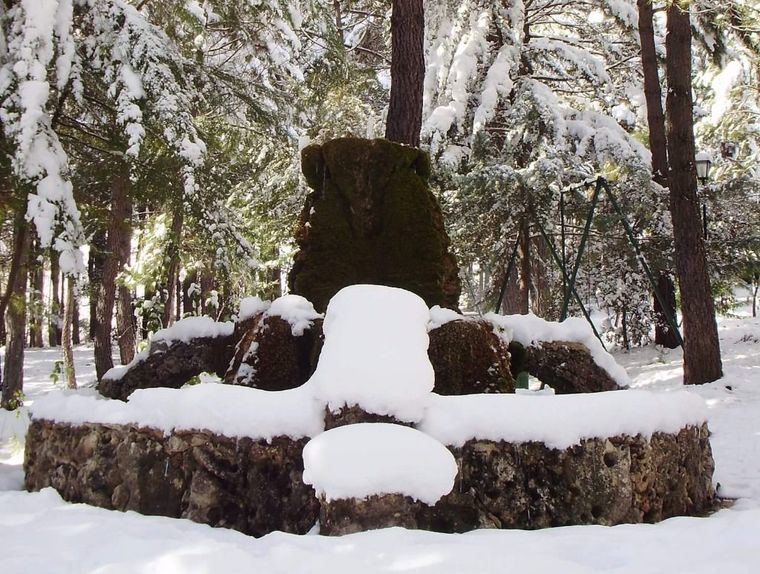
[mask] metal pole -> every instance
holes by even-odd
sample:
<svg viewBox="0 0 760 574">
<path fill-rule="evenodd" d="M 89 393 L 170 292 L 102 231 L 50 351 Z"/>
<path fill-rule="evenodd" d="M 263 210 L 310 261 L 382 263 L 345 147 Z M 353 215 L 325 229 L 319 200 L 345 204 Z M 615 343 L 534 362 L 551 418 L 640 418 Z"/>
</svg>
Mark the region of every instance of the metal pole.
<svg viewBox="0 0 760 574">
<path fill-rule="evenodd" d="M 702 204 L 703 227 L 703 236 L 706 241 L 708 237 L 708 230 L 707 209 L 706 204 L 704 201 Z"/>
<path fill-rule="evenodd" d="M 512 250 L 506 271 L 494 312 L 499 313 L 501 306 L 506 290 L 509 278 L 513 268 L 520 240 L 519 233 L 516 241 Z"/>
<path fill-rule="evenodd" d="M 591 204 L 585 225 L 572 273 L 568 281 L 564 296 L 563 303 L 560 314 L 560 320 L 564 320 L 567 316 L 571 296 L 571 292 L 574 288 L 578 272 L 589 234 L 595 210 L 601 190 L 601 182 L 602 178 L 598 178 L 596 182 L 594 193 L 592 197 Z M 562 271 L 566 275 L 564 266 Z"/>
<path fill-rule="evenodd" d="M 602 345 L 602 347 L 606 350 L 604 343 L 585 307 L 582 300 L 574 286 L 574 285 L 567 277 L 566 271 L 562 266 L 560 258 L 539 220 L 535 218 L 542 237 L 547 245 L 554 260 L 560 269 L 564 278 L 568 281 L 569 287 L 579 305 L 584 316 L 591 327 L 595 335 Z"/>
<path fill-rule="evenodd" d="M 668 310 L 669 306 L 666 302 L 659 289 L 652 273 L 641 252 L 639 244 L 634 235 L 629 223 L 615 197 L 607 181 L 600 177 L 607 195 L 624 227 L 628 238 L 634 250 L 636 257 L 646 274 L 655 295 L 665 315 L 669 325 L 673 331 L 680 346 L 683 346 L 683 340 L 677 326 L 675 319 Z"/>
</svg>

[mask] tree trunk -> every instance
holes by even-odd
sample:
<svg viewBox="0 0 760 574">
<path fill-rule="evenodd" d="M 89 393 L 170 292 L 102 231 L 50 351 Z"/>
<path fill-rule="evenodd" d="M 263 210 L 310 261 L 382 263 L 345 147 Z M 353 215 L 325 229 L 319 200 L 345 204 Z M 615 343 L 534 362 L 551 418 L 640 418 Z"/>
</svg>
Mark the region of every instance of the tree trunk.
<svg viewBox="0 0 760 574">
<path fill-rule="evenodd" d="M 133 319 L 132 296 L 130 289 L 121 283 L 118 287 L 118 299 L 116 312 L 117 334 L 117 341 L 119 349 L 121 364 L 127 364 L 133 360 L 136 349 L 136 336 Z M 130 263 L 131 251 L 132 226 L 131 222 L 132 214 L 132 203 L 127 199 L 123 207 L 123 224 L 118 234 L 115 256 L 118 260 L 121 269 Z"/>
<path fill-rule="evenodd" d="M 182 300 L 182 307 L 183 315 L 186 316 L 194 315 L 199 313 L 199 306 L 197 305 L 198 295 L 195 291 L 190 292 L 191 286 L 198 282 L 198 275 L 197 270 L 193 269 L 193 270 L 188 271 L 182 283 L 182 289 L 183 293 Z"/>
<path fill-rule="evenodd" d="M 108 256 L 103 267 L 102 281 L 99 291 L 96 309 L 97 322 L 94 342 L 96 373 L 98 381 L 113 365 L 111 340 L 112 332 L 112 325 L 116 288 L 116 279 L 122 267 L 119 255 L 124 241 L 129 241 L 130 232 L 131 204 L 128 194 L 128 186 L 129 180 L 125 170 L 120 170 L 113 177 L 111 185 L 111 220 L 109 224 L 107 239 L 107 248 Z"/>
<path fill-rule="evenodd" d="M 133 314 L 131 293 L 128 287 L 121 285 L 118 288 L 118 299 L 116 312 L 117 334 L 117 339 L 120 355 L 120 360 L 122 364 L 126 364 L 132 361 L 134 357 L 136 348 L 136 335 L 132 318 Z"/>
<path fill-rule="evenodd" d="M 201 315 L 207 315 L 215 318 L 218 311 L 218 307 L 213 307 L 207 303 L 212 291 L 216 289 L 216 282 L 214 277 L 208 270 L 202 270 L 201 273 L 200 285 L 201 289 Z"/>
<path fill-rule="evenodd" d="M 61 342 L 62 333 L 61 330 L 62 319 L 61 314 L 60 283 L 60 267 L 59 263 L 58 252 L 51 248 L 50 253 L 51 296 L 51 305 L 48 328 L 48 338 L 50 347 L 57 347 Z"/>
<path fill-rule="evenodd" d="M 385 137 L 389 140 L 417 147 L 420 143 L 420 132 L 422 120 L 422 106 L 425 65 L 424 60 L 424 23 L 423 0 L 393 0 L 391 22 L 392 45 L 390 101 L 386 125 Z"/>
<path fill-rule="evenodd" d="M 653 22 L 653 10 L 651 0 L 638 0 L 639 16 L 639 30 L 644 81 L 644 90 L 647 109 L 647 116 L 649 132 L 649 141 L 652 158 L 653 180 L 662 186 L 668 187 L 668 162 L 665 120 L 662 104 L 662 93 L 658 69 Z"/>
<path fill-rule="evenodd" d="M 7 335 L 3 379 L 2 394 L 0 400 L 0 407 L 9 410 L 14 410 L 23 403 L 23 371 L 26 318 L 26 302 L 27 268 L 31 238 L 31 234 L 28 223 L 25 219 L 23 209 L 17 213 L 14 229 L 14 238 L 13 253 L 7 297 L 6 308 Z"/>
<path fill-rule="evenodd" d="M 183 211 L 183 206 L 181 201 L 174 209 L 171 226 L 171 235 L 167 253 L 169 261 L 166 286 L 167 292 L 167 298 L 162 319 L 164 329 L 174 323 L 174 316 L 180 260 L 179 254 L 182 241 Z"/>
<path fill-rule="evenodd" d="M 680 345 L 676 334 L 670 326 L 663 308 L 658 300 L 655 296 L 654 300 L 655 322 L 655 344 L 661 345 L 667 348 L 675 349 Z M 665 272 L 660 271 L 657 276 L 657 286 L 667 306 L 667 309 L 674 321 L 676 320 L 676 295 L 674 282 L 670 275 Z"/>
<path fill-rule="evenodd" d="M 519 276 L 519 274 L 517 266 L 513 266 L 508 279 L 507 277 L 507 285 L 505 290 L 505 294 L 502 305 L 501 312 L 505 314 L 520 314 L 523 308 L 522 303 Z"/>
<path fill-rule="evenodd" d="M 649 141 L 652 158 L 653 180 L 663 187 L 668 187 L 668 163 L 665 118 L 662 105 L 662 93 L 658 69 L 653 22 L 653 11 L 651 0 L 638 0 L 639 16 L 639 31 L 649 134 Z M 675 318 L 675 287 L 670 273 L 665 270 L 657 270 L 657 278 L 658 288 L 666 303 L 666 308 L 662 307 L 656 296 L 654 297 L 655 327 L 655 343 L 668 348 L 676 348 L 679 344 L 676 334 L 668 323 L 667 314 Z"/>
<path fill-rule="evenodd" d="M 44 266 L 42 260 L 42 252 L 39 246 L 39 240 L 35 238 L 31 244 L 28 263 L 29 285 L 30 288 L 28 314 L 29 318 L 29 347 L 40 348 L 44 347 L 43 335 L 44 299 L 43 295 L 44 281 Z"/>
<path fill-rule="evenodd" d="M 64 279 L 66 286 L 62 339 L 62 344 L 64 367 L 67 388 L 72 389 L 77 388 L 75 369 L 74 362 L 72 333 L 73 329 L 74 310 L 76 298 L 75 289 L 75 281 L 73 277 L 69 276 Z"/>
<path fill-rule="evenodd" d="M 98 323 L 97 316 L 97 305 L 99 297 L 102 291 L 103 273 L 104 267 L 106 260 L 106 232 L 104 228 L 99 228 L 94 234 L 90 243 L 88 262 L 89 296 L 89 321 L 88 336 L 89 340 L 94 341 Z"/>
<path fill-rule="evenodd" d="M 689 12 L 682 10 L 675 1 L 668 7 L 666 46 L 668 92 L 666 101 L 669 166 L 670 210 L 673 223 L 676 263 L 681 298 L 684 338 L 684 384 L 699 384 L 713 381 L 723 376 L 718 335 L 701 227 L 695 165 L 695 146 L 693 130 L 693 105 L 691 88 L 691 33 Z"/>
<path fill-rule="evenodd" d="M 76 345 L 80 344 L 80 333 L 79 304 L 79 294 L 75 291 L 75 296 L 72 305 L 72 315 L 73 313 L 72 322 L 72 343 Z"/>
<path fill-rule="evenodd" d="M 530 228 L 527 218 L 521 225 L 520 233 L 519 256 L 520 256 L 521 268 L 519 284 L 520 300 L 520 314 L 528 314 L 530 311 L 530 294 L 532 282 L 531 275 Z"/>
</svg>

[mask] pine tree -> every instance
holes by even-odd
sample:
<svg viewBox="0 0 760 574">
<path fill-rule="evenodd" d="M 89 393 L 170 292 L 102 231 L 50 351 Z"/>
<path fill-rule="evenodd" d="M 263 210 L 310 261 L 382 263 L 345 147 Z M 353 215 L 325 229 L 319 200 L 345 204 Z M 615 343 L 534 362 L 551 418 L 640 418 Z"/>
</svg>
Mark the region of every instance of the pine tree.
<svg viewBox="0 0 760 574">
<path fill-rule="evenodd" d="M 668 8 L 666 37 L 668 94 L 666 99 L 667 133 L 669 160 L 670 211 L 673 222 L 673 233 L 684 330 L 684 383 L 699 384 L 713 381 L 723 376 L 714 306 L 707 268 L 704 240 L 702 235 L 697 190 L 693 125 L 691 45 L 691 32 L 688 4 L 684 7 L 675 2 Z"/>
</svg>

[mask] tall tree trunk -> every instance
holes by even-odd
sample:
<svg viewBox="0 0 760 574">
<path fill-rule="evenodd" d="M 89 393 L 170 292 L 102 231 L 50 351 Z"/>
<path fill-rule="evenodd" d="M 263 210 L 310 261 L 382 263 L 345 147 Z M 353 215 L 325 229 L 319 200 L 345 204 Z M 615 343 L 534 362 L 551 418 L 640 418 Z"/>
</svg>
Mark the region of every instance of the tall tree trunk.
<svg viewBox="0 0 760 574">
<path fill-rule="evenodd" d="M 200 285 L 201 289 L 201 315 L 207 315 L 216 318 L 218 311 L 218 307 L 213 307 L 207 303 L 212 291 L 216 289 L 216 282 L 212 273 L 205 269 L 201 271 Z"/>
<path fill-rule="evenodd" d="M 532 285 L 531 266 L 530 226 L 526 218 L 521 225 L 520 232 L 520 237 L 519 252 L 521 268 L 519 284 L 520 300 L 520 314 L 528 314 L 530 311 L 530 293 Z"/>
<path fill-rule="evenodd" d="M 668 90 L 666 102 L 667 122 L 667 140 L 669 160 L 670 208 L 673 225 L 676 261 L 682 307 L 684 338 L 684 384 L 699 384 L 714 381 L 722 376 L 722 366 L 714 306 L 708 273 L 697 194 L 697 183 L 695 165 L 695 146 L 693 130 L 693 118 L 691 50 L 691 32 L 689 12 L 673 2 L 667 10 L 666 62 Z"/>
<path fill-rule="evenodd" d="M 64 312 L 62 335 L 62 344 L 64 367 L 67 388 L 72 389 L 77 388 L 73 350 L 73 325 L 74 313 L 76 302 L 75 285 L 75 281 L 73 277 L 69 276 L 64 279 L 66 287 L 65 291 Z"/>
<path fill-rule="evenodd" d="M 0 400 L 0 407 L 9 410 L 13 410 L 22 404 L 24 351 L 26 324 L 26 302 L 27 268 L 31 238 L 31 234 L 28 223 L 25 219 L 23 209 L 17 213 L 14 229 L 14 238 L 13 253 L 10 276 L 11 280 L 7 294 L 6 311 L 7 335 L 3 379 L 2 394 Z"/>
<path fill-rule="evenodd" d="M 520 288 L 519 273 L 517 266 L 514 266 L 510 273 L 510 275 L 507 279 L 507 283 L 504 298 L 502 303 L 501 312 L 505 314 L 521 314 L 523 308 Z"/>
<path fill-rule="evenodd" d="M 106 371 L 113 367 L 111 337 L 116 288 L 116 279 L 122 267 L 122 263 L 119 258 L 120 249 L 125 236 L 129 236 L 130 229 L 131 205 L 128 193 L 129 178 L 124 168 L 113 175 L 111 186 L 111 216 L 107 238 L 107 248 L 108 256 L 103 267 L 102 281 L 99 291 L 96 310 L 97 322 L 94 343 L 94 350 L 97 379 L 101 380 Z"/>
<path fill-rule="evenodd" d="M 43 337 L 44 299 L 43 293 L 44 285 L 44 267 L 42 255 L 42 251 L 39 247 L 39 240 L 34 238 L 31 244 L 28 263 L 29 285 L 30 288 L 28 313 L 29 321 L 29 347 L 41 348 L 44 346 Z"/>
<path fill-rule="evenodd" d="M 423 0 L 392 0 L 391 29 L 392 43 L 390 104 L 387 117 L 385 137 L 389 140 L 417 147 L 420 143 L 420 132 L 422 120 L 422 106 L 425 65 L 424 60 L 424 23 Z"/>
<path fill-rule="evenodd" d="M 199 308 L 197 305 L 198 298 L 198 293 L 194 291 L 191 294 L 191 286 L 198 282 L 198 275 L 197 270 L 193 269 L 188 271 L 182 283 L 182 289 L 183 293 L 182 302 L 182 310 L 184 316 L 194 315 L 199 312 Z"/>
<path fill-rule="evenodd" d="M 131 362 L 134 357 L 136 348 L 136 334 L 133 320 L 132 295 L 128 287 L 121 285 L 118 288 L 118 298 L 116 312 L 117 334 L 117 341 L 119 348 L 121 364 L 125 364 Z"/>
<path fill-rule="evenodd" d="M 98 323 L 97 314 L 97 305 L 99 297 L 102 292 L 103 272 L 106 259 L 106 232 L 105 228 L 99 228 L 94 234 L 90 243 L 88 259 L 89 299 L 89 321 L 88 336 L 89 340 L 94 341 Z"/>
<path fill-rule="evenodd" d="M 134 358 L 136 347 L 136 334 L 133 320 L 132 297 L 131 290 L 121 283 L 118 287 L 118 297 L 116 313 L 117 337 L 121 364 L 127 364 Z M 131 201 L 127 198 L 123 207 L 123 223 L 116 238 L 114 256 L 118 259 L 120 270 L 129 264 L 131 255 L 132 224 L 131 223 L 133 207 Z"/>
<path fill-rule="evenodd" d="M 654 34 L 652 0 L 638 0 L 639 16 L 639 31 L 649 134 L 649 141 L 652 158 L 653 180 L 663 187 L 668 187 L 668 162 L 665 120 L 662 104 L 662 96 Z M 670 273 L 663 269 L 657 269 L 658 288 L 666 303 L 666 308 L 662 307 L 657 297 L 653 297 L 655 317 L 655 343 L 670 348 L 676 348 L 679 344 L 676 334 L 669 326 L 667 315 L 675 318 L 675 287 Z"/>
<path fill-rule="evenodd" d="M 76 345 L 80 344 L 80 320 L 79 316 L 80 312 L 79 310 L 80 306 L 79 303 L 79 293 L 75 291 L 75 295 L 74 300 L 72 304 L 72 343 Z"/>
<path fill-rule="evenodd" d="M 639 16 L 639 30 L 641 49 L 642 66 L 644 79 L 644 90 L 647 109 L 647 117 L 649 132 L 649 141 L 652 158 L 653 180 L 663 187 L 668 187 L 668 162 L 665 120 L 662 104 L 662 94 L 658 68 L 654 33 L 652 0 L 638 0 Z"/>
<path fill-rule="evenodd" d="M 174 208 L 171 226 L 171 235 L 167 253 L 169 261 L 166 286 L 167 292 L 167 300 L 164 309 L 162 320 L 164 328 L 174 323 L 174 316 L 180 261 L 179 255 L 182 241 L 183 211 L 183 206 L 181 200 Z"/>
<path fill-rule="evenodd" d="M 50 249 L 50 256 L 51 294 L 51 305 L 48 328 L 48 337 L 50 346 L 55 347 L 61 344 L 62 331 L 61 328 L 62 323 L 61 310 L 62 312 L 60 293 L 60 268 L 58 254 L 54 249 Z"/>
</svg>

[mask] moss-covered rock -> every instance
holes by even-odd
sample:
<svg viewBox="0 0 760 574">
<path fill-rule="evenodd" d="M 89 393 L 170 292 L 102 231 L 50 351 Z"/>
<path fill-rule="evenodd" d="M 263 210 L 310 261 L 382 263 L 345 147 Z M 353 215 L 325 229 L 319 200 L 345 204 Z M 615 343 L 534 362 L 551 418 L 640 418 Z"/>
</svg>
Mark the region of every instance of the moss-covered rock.
<svg viewBox="0 0 760 574">
<path fill-rule="evenodd" d="M 430 169 L 429 157 L 421 150 L 379 139 L 341 138 L 302 150 L 302 169 L 308 184 L 314 190 L 308 197 L 300 218 L 296 238 L 299 248 L 289 280 L 291 291 L 308 298 L 319 312 L 324 311 L 330 298 L 344 286 L 360 283 L 382 284 L 406 289 L 420 295 L 429 306 L 456 308 L 460 290 L 456 261 L 449 251 L 449 240 L 445 231 L 440 207 L 427 185 Z"/>
<path fill-rule="evenodd" d="M 521 369 L 529 373 L 554 389 L 557 394 L 590 393 L 617 390 L 622 389 L 605 369 L 597 365 L 587 347 L 581 343 L 565 341 L 545 341 L 525 348 L 525 353 Z M 517 374 L 513 369 L 513 374 Z"/>
<path fill-rule="evenodd" d="M 278 316 L 267 316 L 261 313 L 236 323 L 234 336 L 235 344 L 234 355 L 224 376 L 225 383 L 252 387 L 269 391 L 277 391 L 295 388 L 306 382 L 314 371 L 321 346 L 321 319 L 315 320 L 312 325 L 299 335 L 293 334 L 291 326 L 287 321 Z"/>
<path fill-rule="evenodd" d="M 435 392 L 442 395 L 457 395 L 479 393 L 505 393 L 514 392 L 515 384 L 510 369 L 510 354 L 504 341 L 495 334 L 491 325 L 483 321 L 465 320 L 457 320 L 448 322 L 429 332 L 430 341 L 428 355 L 435 372 Z"/>
</svg>

